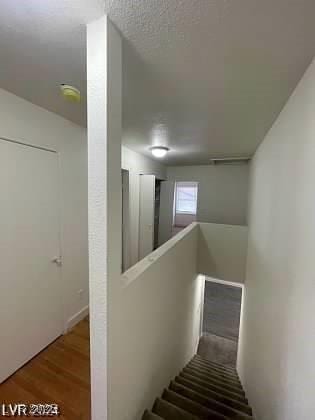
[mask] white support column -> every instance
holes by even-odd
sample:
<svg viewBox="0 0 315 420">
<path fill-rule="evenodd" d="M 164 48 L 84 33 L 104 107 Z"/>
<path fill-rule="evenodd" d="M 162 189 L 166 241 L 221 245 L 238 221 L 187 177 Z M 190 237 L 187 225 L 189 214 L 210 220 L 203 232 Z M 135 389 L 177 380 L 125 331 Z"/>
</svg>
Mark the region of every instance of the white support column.
<svg viewBox="0 0 315 420">
<path fill-rule="evenodd" d="M 88 161 L 89 171 L 88 176 L 89 198 L 89 266 L 90 290 L 91 357 L 92 415 L 92 420 L 106 420 L 108 412 L 107 390 L 108 378 L 108 336 L 110 313 L 108 302 L 112 293 L 114 294 L 115 282 L 119 280 L 121 265 L 121 116 L 121 76 L 122 68 L 120 35 L 110 22 L 106 16 L 87 25 L 87 89 L 88 111 Z"/>
</svg>

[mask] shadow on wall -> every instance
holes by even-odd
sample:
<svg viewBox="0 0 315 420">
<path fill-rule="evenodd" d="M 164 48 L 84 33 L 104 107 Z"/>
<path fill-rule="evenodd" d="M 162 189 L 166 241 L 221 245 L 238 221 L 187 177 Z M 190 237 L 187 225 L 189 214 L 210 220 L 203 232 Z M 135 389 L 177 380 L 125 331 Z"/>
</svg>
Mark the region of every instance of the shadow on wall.
<svg viewBox="0 0 315 420">
<path fill-rule="evenodd" d="M 220 272 L 219 268 L 218 268 L 207 239 L 202 233 L 200 228 L 198 256 L 199 266 L 199 269 L 200 267 L 202 273 L 210 275 L 211 272 L 211 276 L 218 279 L 222 279 L 222 275 L 220 278 Z"/>
<path fill-rule="evenodd" d="M 213 278 L 238 283 L 244 283 L 246 267 L 247 249 L 247 232 L 248 230 L 246 226 L 228 225 L 209 223 L 199 223 L 200 230 L 198 254 L 198 266 L 199 272 Z"/>
<path fill-rule="evenodd" d="M 275 403 L 275 396 L 279 394 L 279 389 L 283 388 L 283 382 L 291 378 L 290 383 L 295 384 L 294 389 L 298 383 L 305 383 L 305 373 L 300 374 L 299 369 L 301 357 L 297 363 L 295 369 L 292 363 L 292 352 L 299 348 L 302 356 L 309 343 L 309 337 L 304 331 L 293 326 L 303 313 L 304 302 L 292 316 L 292 301 L 288 297 L 293 296 L 299 286 L 298 281 L 295 285 L 289 275 L 293 270 L 294 258 L 287 260 L 280 278 L 279 273 L 276 282 L 274 273 L 270 268 L 270 256 L 264 255 L 260 248 L 252 241 L 249 248 L 248 259 L 248 279 L 243 299 L 243 311 L 240 328 L 240 345 L 237 362 L 238 371 L 251 400 L 255 403 L 256 414 L 265 412 L 265 406 L 264 401 L 271 401 L 275 404 L 268 405 L 269 418 L 278 418 L 279 409 Z M 288 388 L 283 391 L 282 395 L 283 401 L 290 401 L 296 397 L 296 391 L 291 392 Z M 261 394 L 257 391 L 263 382 L 269 382 L 265 390 L 263 400 Z M 293 250 L 297 243 L 292 246 L 292 242 L 288 241 L 288 245 Z M 270 242 L 269 252 L 275 253 Z M 272 381 L 269 380 L 272 371 Z M 293 327 L 294 335 L 290 331 Z M 311 308 L 308 304 L 305 308 Z M 271 235 L 270 241 L 274 240 Z M 288 418 L 286 413 L 284 418 Z"/>
<path fill-rule="evenodd" d="M 197 267 L 197 256 L 199 227 L 195 226 L 186 227 L 186 231 L 166 243 L 123 274 L 121 280 L 118 284 L 115 305 L 112 305 L 110 347 L 110 376 L 109 393 L 111 419 L 140 419 L 145 408 L 152 405 L 156 396 L 170 380 L 191 358 L 197 349 L 200 333 L 201 304 L 203 276 L 198 276 Z M 125 378 L 135 378 L 130 382 Z"/>
</svg>

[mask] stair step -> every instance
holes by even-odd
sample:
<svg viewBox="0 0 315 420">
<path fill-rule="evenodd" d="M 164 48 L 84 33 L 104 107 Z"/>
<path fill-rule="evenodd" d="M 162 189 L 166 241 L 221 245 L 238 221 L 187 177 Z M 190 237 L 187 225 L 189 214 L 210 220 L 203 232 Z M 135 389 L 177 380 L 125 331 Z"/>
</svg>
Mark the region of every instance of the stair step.
<svg viewBox="0 0 315 420">
<path fill-rule="evenodd" d="M 184 386 L 205 396 L 205 397 L 213 399 L 221 403 L 229 406 L 247 414 L 252 416 L 252 411 L 250 407 L 246 404 L 228 397 L 216 391 L 206 388 L 201 385 L 189 380 L 189 379 L 178 376 L 175 378 L 175 382 Z"/>
<path fill-rule="evenodd" d="M 248 402 L 246 398 L 237 393 L 235 393 L 225 389 L 224 387 L 221 387 L 203 380 L 193 375 L 188 374 L 183 372 L 181 372 L 179 376 L 183 377 L 204 387 L 212 390 L 228 397 L 235 400 L 239 401 L 245 404 Z"/>
<path fill-rule="evenodd" d="M 156 414 L 155 414 L 150 411 L 146 410 L 143 415 L 142 420 L 164 420 L 164 419 Z"/>
<path fill-rule="evenodd" d="M 163 392 L 162 399 L 166 400 L 172 404 L 177 406 L 201 419 L 221 420 L 225 420 L 228 418 L 223 415 L 207 408 L 198 403 L 187 398 L 171 390 L 168 389 Z"/>
<path fill-rule="evenodd" d="M 237 377 L 229 376 L 219 372 L 218 371 L 210 370 L 204 366 L 190 363 L 188 363 L 185 367 L 185 368 L 193 370 L 195 370 L 200 373 L 207 375 L 214 378 L 215 379 L 227 382 L 231 384 L 231 386 L 239 387 L 243 388 L 241 383 L 238 379 Z"/>
<path fill-rule="evenodd" d="M 193 360 L 189 362 L 189 365 L 192 365 L 199 368 L 199 369 L 206 370 L 220 376 L 223 376 L 230 379 L 235 381 L 240 382 L 239 378 L 237 374 L 230 373 L 216 368 L 217 367 L 212 367 L 196 360 Z"/>
<path fill-rule="evenodd" d="M 236 369 L 226 365 L 222 365 L 207 359 L 203 358 L 198 355 L 195 355 L 192 360 L 196 360 L 206 365 L 207 366 L 215 368 L 220 370 L 224 372 L 231 373 L 235 375 L 237 375 L 237 373 Z"/>
<path fill-rule="evenodd" d="M 195 369 L 188 367 L 183 368 L 183 372 L 190 374 L 210 383 L 212 383 L 230 391 L 242 395 L 240 396 L 245 396 L 245 393 L 240 385 L 237 385 L 226 381 L 214 376 L 210 376 L 206 374 Z"/>
<path fill-rule="evenodd" d="M 219 413 L 235 420 L 248 420 L 252 419 L 252 417 L 233 408 L 228 405 L 224 404 L 223 403 L 205 396 L 187 387 L 172 380 L 169 388 L 173 391 L 200 404 L 205 407 L 214 410 Z"/>
<path fill-rule="evenodd" d="M 201 361 L 202 362 L 215 366 L 220 369 L 234 373 L 236 372 L 236 367 L 234 366 L 229 365 L 225 364 L 221 364 L 214 361 L 215 360 L 208 359 L 197 354 L 193 356 L 195 357 L 194 358 Z"/>
<path fill-rule="evenodd" d="M 165 420 L 198 420 L 198 417 L 193 415 L 178 407 L 160 398 L 157 398 L 154 404 L 152 412 L 162 417 Z"/>
<path fill-rule="evenodd" d="M 204 365 L 195 360 L 193 360 L 188 363 L 187 367 L 190 366 L 197 369 L 204 371 L 212 375 L 215 375 L 220 377 L 220 378 L 235 382 L 239 385 L 241 383 L 239 379 L 236 375 L 220 371 L 215 368 L 208 368 L 210 367 Z"/>
</svg>

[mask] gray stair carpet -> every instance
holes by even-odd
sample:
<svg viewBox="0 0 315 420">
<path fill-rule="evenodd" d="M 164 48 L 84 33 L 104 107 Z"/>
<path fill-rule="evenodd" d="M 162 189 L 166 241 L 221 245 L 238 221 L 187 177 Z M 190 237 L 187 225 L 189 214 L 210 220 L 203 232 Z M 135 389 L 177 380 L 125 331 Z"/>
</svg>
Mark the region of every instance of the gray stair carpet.
<svg viewBox="0 0 315 420">
<path fill-rule="evenodd" d="M 161 397 L 156 398 L 152 411 L 146 410 L 141 420 L 222 420 L 226 419 L 241 420 L 248 420 L 253 419 L 252 412 L 235 368 L 224 366 L 196 355 L 178 375 L 170 383 L 168 389 L 165 389 Z"/>
<path fill-rule="evenodd" d="M 143 420 L 164 420 L 161 417 L 156 414 L 155 414 L 148 410 L 146 410 L 143 416 Z"/>
</svg>

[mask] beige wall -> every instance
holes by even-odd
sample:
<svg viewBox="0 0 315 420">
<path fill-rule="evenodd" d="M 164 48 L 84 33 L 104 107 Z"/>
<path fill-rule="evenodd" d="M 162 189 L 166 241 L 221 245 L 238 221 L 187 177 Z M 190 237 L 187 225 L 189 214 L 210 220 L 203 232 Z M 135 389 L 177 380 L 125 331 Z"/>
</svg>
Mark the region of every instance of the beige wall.
<svg viewBox="0 0 315 420">
<path fill-rule="evenodd" d="M 315 63 L 313 62 L 306 73 L 258 150 L 252 163 L 251 172 L 250 206 L 247 273 L 244 306 L 242 316 L 238 369 L 247 391 L 249 399 L 259 420 L 308 420 L 314 418 L 315 406 L 314 392 L 315 386 L 315 365 L 314 361 L 315 347 L 315 313 L 314 309 L 315 301 L 314 261 L 315 249 L 315 159 Z"/>
<path fill-rule="evenodd" d="M 88 262 L 87 219 L 87 151 L 86 130 L 58 116 L 4 90 L 0 90 L 0 137 L 2 137 L 32 145 L 46 147 L 58 151 L 60 158 L 60 171 L 61 179 L 60 188 L 62 208 L 61 217 L 61 242 L 63 262 L 62 270 L 63 288 L 64 317 L 66 326 L 76 321 L 78 315 L 86 313 L 88 302 Z"/>
<path fill-rule="evenodd" d="M 145 408 L 151 408 L 155 399 L 169 382 L 183 367 L 196 351 L 200 332 L 200 317 L 203 277 L 197 276 L 197 246 L 199 229 L 197 225 L 192 225 L 145 258 L 125 273 L 121 279 L 119 297 L 116 307 L 115 323 L 111 327 L 115 333 L 112 349 L 110 385 L 110 399 L 111 409 L 110 418 L 114 420 L 140 420 Z"/>
<path fill-rule="evenodd" d="M 88 177 L 89 195 L 88 199 L 89 221 L 89 264 L 90 286 L 90 310 L 91 378 L 92 420 L 105 420 L 110 419 L 108 397 L 108 387 L 111 376 L 110 369 L 115 332 L 112 328 L 115 309 L 118 304 L 118 289 L 121 270 L 122 250 L 122 213 L 121 198 L 122 194 L 121 173 L 121 84 L 122 70 L 121 37 L 106 16 L 87 24 L 87 87 L 88 109 L 88 162 L 89 166 Z"/>
<path fill-rule="evenodd" d="M 204 268 L 208 270 L 207 274 L 231 281 L 242 281 L 245 267 L 247 228 L 242 226 L 231 226 L 212 224 L 195 224 L 189 226 L 124 273 L 120 279 L 116 279 L 115 295 L 111 294 L 112 299 L 109 328 L 111 332 L 110 336 L 109 391 L 110 419 L 119 420 L 129 419 L 134 420 L 140 419 L 145 408 L 150 408 L 155 399 L 169 382 L 183 367 L 196 351 L 200 334 L 204 276 L 199 274 Z M 219 251 L 226 248 L 224 255 Z M 207 263 L 211 257 L 211 266 Z M 137 378 L 130 382 L 129 378 Z M 202 252 L 203 247 L 207 253 Z"/>
<path fill-rule="evenodd" d="M 198 200 L 197 221 L 211 223 L 243 225 L 247 225 L 247 200 L 248 180 L 249 174 L 248 165 L 229 165 L 215 166 L 211 164 L 199 166 L 176 166 L 167 168 L 167 176 L 168 180 L 180 182 L 191 181 L 198 182 Z"/>
<path fill-rule="evenodd" d="M 200 231 L 198 253 L 198 272 L 217 279 L 222 280 L 239 283 L 244 283 L 246 270 L 247 244 L 247 226 L 228 225 L 207 223 L 199 223 Z"/>
<path fill-rule="evenodd" d="M 92 402 L 92 418 L 96 420 L 138 420 L 175 373 L 179 371 L 194 353 L 199 339 L 202 278 L 197 276 L 197 252 L 198 226 L 192 226 L 131 268 L 121 276 L 121 143 L 121 38 L 105 17 L 88 25 L 88 69 L 89 139 L 89 234 L 91 310 Z M 104 92 L 105 86 L 109 87 L 106 95 L 98 95 L 99 91 Z M 177 260 L 184 262 L 178 267 Z"/>
</svg>

